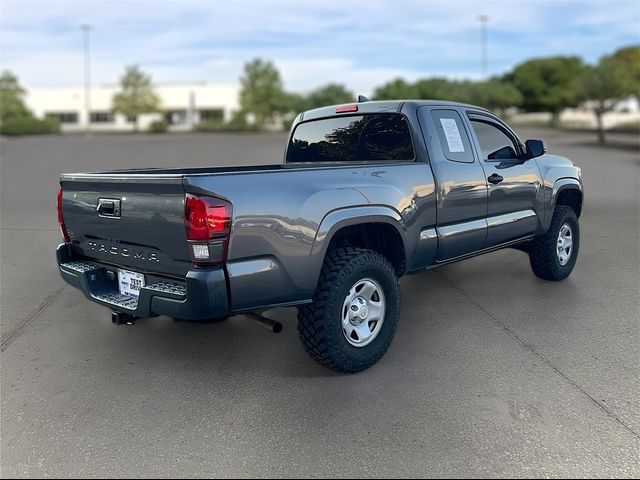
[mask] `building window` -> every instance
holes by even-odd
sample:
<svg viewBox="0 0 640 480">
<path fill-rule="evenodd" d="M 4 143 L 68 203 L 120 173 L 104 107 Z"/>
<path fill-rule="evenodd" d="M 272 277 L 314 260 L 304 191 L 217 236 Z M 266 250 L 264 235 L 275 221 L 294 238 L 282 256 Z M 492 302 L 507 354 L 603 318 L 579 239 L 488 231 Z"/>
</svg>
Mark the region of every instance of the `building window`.
<svg viewBox="0 0 640 480">
<path fill-rule="evenodd" d="M 59 123 L 64 124 L 78 124 L 78 113 L 72 112 L 47 112 L 45 115 L 46 117 L 56 119 Z"/>
<path fill-rule="evenodd" d="M 90 123 L 113 123 L 114 119 L 114 115 L 110 112 L 99 111 L 95 112 L 90 112 Z"/>
<path fill-rule="evenodd" d="M 204 123 L 205 122 L 222 122 L 224 119 L 224 113 L 223 109 L 201 109 L 203 110 L 198 110 L 199 116 L 200 121 Z"/>
<path fill-rule="evenodd" d="M 166 122 L 170 125 L 185 125 L 187 117 L 187 112 L 184 110 L 166 110 L 165 113 L 165 118 Z"/>
<path fill-rule="evenodd" d="M 137 117 L 133 115 L 130 115 L 126 116 L 126 121 L 129 123 L 136 123 L 137 119 Z"/>
</svg>

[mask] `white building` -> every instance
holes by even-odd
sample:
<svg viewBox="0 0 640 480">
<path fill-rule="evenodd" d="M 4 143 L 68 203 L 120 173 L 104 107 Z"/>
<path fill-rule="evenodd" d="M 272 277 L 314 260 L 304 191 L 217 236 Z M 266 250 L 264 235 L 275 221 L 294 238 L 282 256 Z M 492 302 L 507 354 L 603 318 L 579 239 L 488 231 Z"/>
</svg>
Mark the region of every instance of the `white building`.
<svg viewBox="0 0 640 480">
<path fill-rule="evenodd" d="M 120 91 L 120 85 L 96 85 L 90 89 L 90 114 L 88 119 L 85 104 L 85 92 L 83 87 L 40 88 L 29 88 L 25 99 L 28 107 L 39 119 L 48 116 L 57 118 L 60 122 L 62 130 L 67 132 L 84 131 L 88 127 L 93 131 L 127 131 L 134 130 L 135 126 L 133 121 L 120 114 L 113 114 L 112 109 L 112 96 Z M 210 120 L 230 120 L 233 111 L 239 108 L 239 87 L 235 85 L 216 85 L 203 82 L 168 84 L 154 84 L 154 89 L 161 99 L 162 113 L 140 115 L 139 122 L 140 129 L 145 130 L 153 121 L 165 119 L 172 130 L 188 130 L 200 122 Z"/>
<path fill-rule="evenodd" d="M 635 97 L 631 97 L 617 102 L 612 110 L 604 114 L 602 120 L 604 129 L 609 129 L 622 126 L 632 128 L 640 122 L 640 101 Z M 590 102 L 586 102 L 577 108 L 565 109 L 560 116 L 560 123 L 563 127 L 581 129 L 593 129 L 597 128 L 597 121 Z M 521 112 L 510 116 L 510 121 L 515 124 L 547 124 L 551 119 L 551 114 L 547 112 L 535 112 L 531 113 Z"/>
</svg>

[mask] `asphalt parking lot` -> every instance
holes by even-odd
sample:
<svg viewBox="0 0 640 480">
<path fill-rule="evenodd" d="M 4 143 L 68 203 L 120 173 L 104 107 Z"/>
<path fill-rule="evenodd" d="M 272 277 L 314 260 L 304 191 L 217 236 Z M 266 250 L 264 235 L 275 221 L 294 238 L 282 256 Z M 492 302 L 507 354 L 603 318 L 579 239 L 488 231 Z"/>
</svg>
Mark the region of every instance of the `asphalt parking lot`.
<svg viewBox="0 0 640 480">
<path fill-rule="evenodd" d="M 538 280 L 531 272 L 526 254 L 509 249 L 401 279 L 402 308 L 400 325 L 392 347 L 378 365 L 358 375 L 343 376 L 324 369 L 307 356 L 297 339 L 294 310 L 274 310 L 268 314 L 286 325 L 283 334 L 273 335 L 241 316 L 219 324 L 176 323 L 164 317 L 139 321 L 135 326 L 113 327 L 108 310 L 92 303 L 59 278 L 53 252 L 60 239 L 55 211 L 57 176 L 62 172 L 157 166 L 270 163 L 279 161 L 285 137 L 278 135 L 59 136 L 3 140 L 1 146 L 1 464 L 3 477 L 258 477 L 273 476 L 458 477 L 640 477 L 640 277 L 639 264 L 640 152 L 635 136 L 612 136 L 613 147 L 597 147 L 593 134 L 523 131 L 522 137 L 546 139 L 549 151 L 568 156 L 582 167 L 586 192 L 580 256 L 571 278 L 558 284 Z"/>
</svg>

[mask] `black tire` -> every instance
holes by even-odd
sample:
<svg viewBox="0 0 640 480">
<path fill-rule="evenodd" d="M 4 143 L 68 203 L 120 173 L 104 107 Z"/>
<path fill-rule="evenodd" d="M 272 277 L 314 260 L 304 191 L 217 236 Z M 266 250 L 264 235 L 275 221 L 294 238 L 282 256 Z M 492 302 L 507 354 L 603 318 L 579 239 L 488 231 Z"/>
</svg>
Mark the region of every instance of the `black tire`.
<svg viewBox="0 0 640 480">
<path fill-rule="evenodd" d="M 382 358 L 392 341 L 399 319 L 400 294 L 398 277 L 389 261 L 382 255 L 374 251 L 349 247 L 335 249 L 327 255 L 320 276 L 313 303 L 298 308 L 298 330 L 299 336 L 306 350 L 313 358 L 326 367 L 342 373 L 355 373 L 369 368 Z M 342 308 L 351 287 L 363 278 L 370 278 L 379 284 L 384 295 L 385 311 L 379 331 L 370 344 L 363 346 L 354 346 L 347 340 L 342 328 Z"/>
<path fill-rule="evenodd" d="M 578 220 L 574 210 L 566 206 L 557 206 L 554 211 L 549 230 L 543 235 L 533 240 L 530 245 L 529 256 L 532 269 L 536 276 L 546 280 L 557 281 L 562 280 L 568 277 L 572 271 L 575 265 L 579 251 L 580 239 L 580 234 Z M 561 227 L 566 224 L 570 227 L 573 244 L 569 259 L 563 266 L 561 263 L 558 254 L 558 239 Z"/>
</svg>

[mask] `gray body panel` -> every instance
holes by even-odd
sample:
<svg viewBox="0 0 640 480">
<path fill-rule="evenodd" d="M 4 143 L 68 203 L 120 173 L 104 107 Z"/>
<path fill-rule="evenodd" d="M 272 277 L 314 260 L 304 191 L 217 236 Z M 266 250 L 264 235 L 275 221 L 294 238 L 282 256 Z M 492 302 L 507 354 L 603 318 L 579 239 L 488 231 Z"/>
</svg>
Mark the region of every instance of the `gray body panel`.
<svg viewBox="0 0 640 480">
<path fill-rule="evenodd" d="M 404 244 L 405 262 L 404 274 L 527 240 L 546 231 L 559 193 L 566 188 L 582 189 L 580 171 L 567 159 L 550 155 L 524 161 L 488 161 L 482 158 L 468 115 L 484 115 L 500 123 L 490 112 L 470 106 L 445 102 L 409 101 L 405 102 L 370 102 L 359 104 L 359 114 L 374 112 L 400 112 L 408 119 L 416 153 L 415 161 L 335 164 L 297 164 L 251 167 L 145 170 L 63 175 L 60 180 L 64 190 L 63 207 L 66 224 L 73 233 L 72 254 L 140 271 L 180 277 L 192 269 L 183 221 L 185 192 L 223 197 L 234 205 L 226 270 L 230 313 L 249 311 L 270 306 L 298 304 L 311 301 L 330 240 L 342 228 L 358 224 L 383 223 L 395 228 Z M 459 113 L 473 152 L 473 162 L 454 162 L 445 157 L 430 110 L 450 109 Z M 96 205 L 100 198 L 121 199 L 121 218 L 103 218 L 96 214 Z M 336 115 L 334 106 L 299 114 L 293 128 L 298 123 Z M 495 186 L 486 179 L 495 172 L 505 179 Z M 103 249 L 90 246 L 91 242 L 105 245 Z"/>
<path fill-rule="evenodd" d="M 61 184 L 64 189 L 63 208 L 66 226 L 72 240 L 71 247 L 74 254 L 99 260 L 144 272 L 156 272 L 183 277 L 191 267 L 190 255 L 187 248 L 184 221 L 184 193 L 181 176 L 147 175 L 139 179 L 132 175 L 62 175 Z M 121 210 L 119 216 L 111 217 L 101 215 L 96 211 L 99 199 L 120 199 Z"/>
<path fill-rule="evenodd" d="M 405 240 L 407 265 L 426 266 L 435 253 L 435 243 L 418 241 L 422 229 L 436 226 L 435 186 L 429 166 L 423 162 L 331 167 L 322 166 L 232 175 L 208 175 L 185 177 L 185 190 L 189 192 L 212 192 L 231 201 L 233 205 L 232 233 L 227 264 L 233 309 L 253 308 L 256 297 L 269 304 L 310 299 L 315 289 L 328 241 L 338 228 L 358 223 L 379 222 L 392 224 Z M 414 257 L 421 260 L 423 265 L 415 265 Z"/>
<path fill-rule="evenodd" d="M 488 194 L 487 183 L 482 167 L 476 158 L 470 163 L 451 161 L 445 157 L 444 148 L 436 131 L 436 126 L 431 115 L 431 110 L 444 111 L 450 110 L 459 111 L 454 107 L 444 107 L 439 105 L 435 107 L 419 107 L 419 120 L 429 154 L 429 159 L 437 184 L 437 226 L 436 230 L 438 238 L 437 261 L 443 261 L 483 249 L 486 237 L 487 198 Z M 462 136 L 469 133 L 462 131 Z"/>
<path fill-rule="evenodd" d="M 465 109 L 467 123 L 471 118 L 482 120 L 499 127 L 513 139 L 519 157 L 503 160 L 491 160 L 483 156 L 477 136 L 473 135 L 473 142 L 476 155 L 480 160 L 486 178 L 496 175 L 503 177 L 503 181 L 497 184 L 487 183 L 488 191 L 487 220 L 487 235 L 485 243 L 485 248 L 511 241 L 515 239 L 541 233 L 545 212 L 545 195 L 543 187 L 543 178 L 535 158 L 523 162 L 522 157 L 526 152 L 522 143 L 511 129 L 499 119 L 493 115 L 486 112 L 473 109 Z"/>
</svg>

